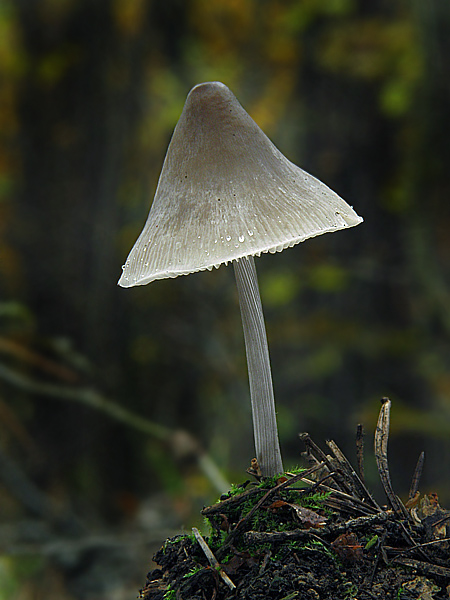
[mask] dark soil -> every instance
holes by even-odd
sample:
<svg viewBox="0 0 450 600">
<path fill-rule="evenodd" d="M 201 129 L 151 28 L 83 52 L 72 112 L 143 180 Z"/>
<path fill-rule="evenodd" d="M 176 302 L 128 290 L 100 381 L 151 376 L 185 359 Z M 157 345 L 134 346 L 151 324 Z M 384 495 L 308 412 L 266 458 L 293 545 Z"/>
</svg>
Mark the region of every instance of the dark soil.
<svg viewBox="0 0 450 600">
<path fill-rule="evenodd" d="M 327 516 L 327 524 L 319 528 L 311 527 L 305 528 L 294 515 L 290 523 L 285 505 L 275 509 L 262 505 L 259 510 L 278 514 L 273 521 L 284 530 L 276 532 L 255 531 L 251 519 L 229 547 L 217 546 L 218 536 L 213 533 L 207 540 L 208 544 L 221 561 L 221 565 L 236 587 L 233 591 L 224 582 L 218 570 L 212 567 L 194 536 L 179 536 L 167 541 L 154 557 L 158 567 L 149 573 L 141 598 L 148 600 L 176 599 L 221 600 L 236 598 L 255 600 L 288 600 L 296 598 L 307 600 L 393 599 L 408 600 L 416 599 L 435 600 L 449 599 L 450 569 L 450 558 L 448 542 L 419 547 L 430 539 L 425 525 L 412 526 L 398 519 L 392 511 L 384 511 L 372 516 L 344 519 L 336 512 L 330 514 L 325 507 L 313 512 Z M 282 493 L 270 496 L 270 506 L 279 501 Z M 221 507 L 219 502 L 217 515 L 227 515 L 228 507 Z"/>
<path fill-rule="evenodd" d="M 264 480 L 253 470 L 257 480 L 234 489 L 216 504 L 201 511 L 210 525 L 209 537 L 202 538 L 199 533 L 169 538 L 153 558 L 158 567 L 149 573 L 140 597 L 146 600 L 227 600 L 233 598 L 249 600 L 366 600 L 450 600 L 450 511 L 443 510 L 434 494 L 421 498 L 416 488 L 419 478 L 416 473 L 408 504 L 404 505 L 392 491 L 385 450 L 380 445 L 378 465 L 389 503 L 389 507 L 380 507 L 365 488 L 362 475 L 357 474 L 333 442 L 327 442 L 334 456 L 327 456 L 306 436 L 304 440 L 307 446 L 310 469 L 288 474 L 277 480 Z M 381 426 L 379 436 L 387 434 Z"/>
</svg>

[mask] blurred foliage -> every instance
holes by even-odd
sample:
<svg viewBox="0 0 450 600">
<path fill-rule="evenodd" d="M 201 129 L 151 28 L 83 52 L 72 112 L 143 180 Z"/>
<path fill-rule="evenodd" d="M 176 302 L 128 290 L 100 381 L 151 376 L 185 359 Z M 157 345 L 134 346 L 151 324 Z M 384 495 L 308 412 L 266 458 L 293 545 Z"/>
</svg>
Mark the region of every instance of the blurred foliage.
<svg viewBox="0 0 450 600">
<path fill-rule="evenodd" d="M 223 80 L 281 150 L 291 159 L 338 191 L 366 220 L 359 228 L 313 239 L 281 254 L 264 256 L 257 261 L 269 335 L 282 442 L 286 464 L 299 462 L 298 431 L 309 430 L 316 439 L 333 436 L 350 456 L 356 421 L 363 421 L 368 432 L 374 428 L 379 396 L 390 395 L 394 401 L 392 414 L 391 467 L 400 494 L 405 492 L 419 451 L 428 453 L 423 486 L 439 493 L 443 504 L 450 499 L 449 473 L 450 371 L 450 287 L 449 188 L 450 6 L 446 0 L 383 2 L 364 0 L 102 0 L 0 0 L 0 454 L 11 457 L 36 487 L 53 500 L 100 523 L 127 522 L 146 498 L 163 489 L 183 520 L 213 489 L 191 456 L 177 456 L 172 443 L 136 429 L 130 420 L 119 420 L 74 399 L 86 388 L 165 431 L 183 430 L 191 435 L 233 479 L 240 480 L 253 453 L 245 358 L 232 272 L 225 268 L 126 291 L 116 288 L 121 266 L 146 218 L 170 136 L 190 87 L 201 81 Z M 57 388 L 73 399 L 60 403 Z M 18 596 L 2 590 L 3 598 Z M 22 506 L 14 518 L 30 509 Z"/>
</svg>

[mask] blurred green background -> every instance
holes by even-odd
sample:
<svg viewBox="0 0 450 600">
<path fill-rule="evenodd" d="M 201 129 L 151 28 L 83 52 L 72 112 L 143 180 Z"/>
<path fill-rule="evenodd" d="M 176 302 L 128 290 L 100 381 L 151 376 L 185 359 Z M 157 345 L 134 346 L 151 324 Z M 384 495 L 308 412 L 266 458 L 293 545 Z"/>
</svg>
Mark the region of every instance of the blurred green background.
<svg viewBox="0 0 450 600">
<path fill-rule="evenodd" d="M 450 206 L 449 202 L 450 128 L 450 4 L 445 0 L 167 0 L 0 0 L 0 600 L 132 599 L 145 578 L 153 548 L 174 531 L 199 522 L 198 509 L 217 498 L 224 480 L 242 482 L 253 453 L 250 404 L 242 332 L 232 269 L 224 268 L 127 290 L 116 287 L 122 265 L 146 218 L 169 139 L 190 88 L 201 81 L 222 80 L 288 158 L 332 187 L 366 219 L 358 228 L 316 238 L 279 254 L 262 256 L 257 263 L 269 338 L 282 448 L 286 467 L 300 463 L 299 432 L 308 431 L 317 443 L 333 437 L 353 462 L 356 423 L 365 425 L 367 480 L 382 502 L 371 447 L 380 396 L 393 399 L 389 452 L 394 489 L 405 497 L 419 452 L 427 452 L 421 492 L 438 492 L 442 506 L 450 504 Z"/>
</svg>

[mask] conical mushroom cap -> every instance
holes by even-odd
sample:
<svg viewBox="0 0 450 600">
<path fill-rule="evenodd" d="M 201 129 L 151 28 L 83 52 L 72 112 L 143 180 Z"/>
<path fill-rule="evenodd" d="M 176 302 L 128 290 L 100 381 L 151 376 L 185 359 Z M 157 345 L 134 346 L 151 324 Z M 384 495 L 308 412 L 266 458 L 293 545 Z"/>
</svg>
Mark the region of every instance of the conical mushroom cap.
<svg viewBox="0 0 450 600">
<path fill-rule="evenodd" d="M 280 251 L 317 235 L 357 225 L 363 221 L 348 204 L 324 184 L 292 163 L 279 151 L 242 107 L 229 89 L 221 82 L 199 84 L 190 91 L 168 148 L 153 203 L 145 227 L 127 258 L 119 284 L 123 287 L 145 284 L 157 279 L 173 277 L 212 268 L 249 255 Z"/>
</svg>

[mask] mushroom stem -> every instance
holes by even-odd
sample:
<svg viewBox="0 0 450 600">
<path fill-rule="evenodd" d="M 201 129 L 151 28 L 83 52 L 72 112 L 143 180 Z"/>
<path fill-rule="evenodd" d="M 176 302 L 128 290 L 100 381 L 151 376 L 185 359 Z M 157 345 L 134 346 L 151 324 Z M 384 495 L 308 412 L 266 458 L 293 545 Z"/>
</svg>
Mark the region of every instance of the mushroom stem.
<svg viewBox="0 0 450 600">
<path fill-rule="evenodd" d="M 247 359 L 251 399 L 256 455 L 261 472 L 263 476 L 273 476 L 283 472 L 283 468 L 279 444 L 271 370 L 267 338 L 261 301 L 255 265 L 253 256 L 247 256 L 233 262 L 238 292 L 244 335 Z"/>
</svg>

